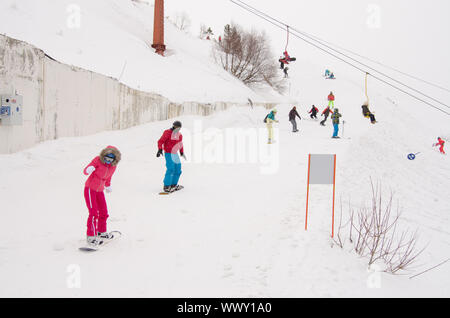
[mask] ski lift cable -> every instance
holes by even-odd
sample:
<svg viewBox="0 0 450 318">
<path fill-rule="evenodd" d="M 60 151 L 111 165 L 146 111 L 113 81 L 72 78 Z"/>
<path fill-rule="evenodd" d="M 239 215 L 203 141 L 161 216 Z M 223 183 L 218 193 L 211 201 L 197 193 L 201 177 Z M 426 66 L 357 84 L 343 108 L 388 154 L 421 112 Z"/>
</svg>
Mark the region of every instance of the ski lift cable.
<svg viewBox="0 0 450 318">
<path fill-rule="evenodd" d="M 436 109 L 450 116 L 450 113 L 443 110 L 427 101 L 423 100 L 423 99 L 412 94 L 386 81 L 366 71 L 359 67 L 336 55 L 298 35 L 294 33 L 292 35 L 315 47 L 324 52 L 349 65 L 363 73 L 366 73 L 379 81 L 400 91 L 417 100 L 422 102 L 427 105 Z M 231 2 L 249 12 L 265 20 L 275 26 L 283 30 L 285 25 L 280 22 L 276 23 L 272 21 L 263 16 L 267 14 L 262 15 L 244 6 L 237 2 L 235 2 L 240 0 L 228 0 Z M 270 18 L 275 21 L 277 19 Z"/>
<path fill-rule="evenodd" d="M 299 30 L 293 28 L 294 30 L 295 31 L 309 37 L 314 38 L 319 42 L 320 41 L 328 44 L 334 46 L 339 49 L 347 52 L 359 57 L 367 60 L 371 62 L 379 65 L 413 79 L 424 83 L 434 87 L 445 91 L 450 92 L 450 89 L 446 88 L 441 85 L 433 83 L 402 71 L 398 69 L 385 64 L 355 52 L 342 47 L 338 45 L 322 39 L 318 37 Z"/>
<path fill-rule="evenodd" d="M 314 41 L 318 42 L 325 47 L 332 50 L 337 53 L 342 55 L 349 59 L 354 61 L 362 65 L 371 70 L 376 72 L 393 81 L 401 85 L 406 87 L 411 90 L 424 96 L 450 109 L 450 106 L 412 87 L 399 81 L 384 73 L 375 69 L 370 66 L 351 57 L 333 48 L 326 44 L 324 44 L 310 36 L 305 34 L 303 34 L 294 28 L 291 27 L 294 31 L 300 33 Z M 270 16 L 259 10 L 251 6 L 240 0 L 236 0 L 252 9 L 252 10 L 265 16 L 275 21 L 280 24 L 287 26 L 287 24 Z M 235 0 L 229 0 L 233 2 Z"/>
</svg>

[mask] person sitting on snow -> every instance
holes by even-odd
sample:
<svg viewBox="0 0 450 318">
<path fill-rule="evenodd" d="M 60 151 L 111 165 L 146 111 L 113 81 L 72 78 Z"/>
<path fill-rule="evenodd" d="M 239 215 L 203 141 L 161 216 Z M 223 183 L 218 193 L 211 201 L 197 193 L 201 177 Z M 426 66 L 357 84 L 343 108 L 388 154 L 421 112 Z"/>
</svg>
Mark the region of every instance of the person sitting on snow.
<svg viewBox="0 0 450 318">
<path fill-rule="evenodd" d="M 326 69 L 325 74 L 324 76 L 327 77 L 331 76 L 330 75 L 330 70 Z"/>
</svg>

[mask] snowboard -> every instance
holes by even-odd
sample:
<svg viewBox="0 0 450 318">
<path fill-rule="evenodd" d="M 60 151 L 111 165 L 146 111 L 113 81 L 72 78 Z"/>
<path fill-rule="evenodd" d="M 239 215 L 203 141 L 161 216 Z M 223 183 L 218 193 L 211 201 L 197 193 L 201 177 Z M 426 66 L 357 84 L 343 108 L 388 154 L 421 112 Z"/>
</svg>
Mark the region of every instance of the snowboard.
<svg viewBox="0 0 450 318">
<path fill-rule="evenodd" d="M 185 188 L 184 187 L 180 185 L 178 189 L 177 190 L 173 190 L 170 192 L 160 192 L 159 195 L 170 195 L 170 194 L 181 190 Z"/>
<path fill-rule="evenodd" d="M 114 235 L 113 239 L 107 240 L 102 241 L 102 243 L 96 246 L 92 246 L 86 243 L 86 245 L 82 247 L 79 248 L 80 251 L 87 252 L 92 252 L 97 251 L 104 246 L 113 241 L 121 237 L 122 233 L 119 231 L 113 231 L 109 232 L 114 234 Z"/>
</svg>

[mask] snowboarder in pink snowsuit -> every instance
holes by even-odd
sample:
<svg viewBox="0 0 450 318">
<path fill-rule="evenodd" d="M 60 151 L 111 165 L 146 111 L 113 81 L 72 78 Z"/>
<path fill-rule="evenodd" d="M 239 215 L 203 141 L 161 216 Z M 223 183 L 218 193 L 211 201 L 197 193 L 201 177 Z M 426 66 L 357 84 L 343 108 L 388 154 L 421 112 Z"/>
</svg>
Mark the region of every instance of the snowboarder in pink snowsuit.
<svg viewBox="0 0 450 318">
<path fill-rule="evenodd" d="M 436 143 L 432 146 L 440 146 L 440 149 L 439 149 L 441 153 L 441 154 L 445 154 L 444 147 L 445 141 L 443 140 L 439 137 L 438 138 L 438 143 Z"/>
<path fill-rule="evenodd" d="M 87 207 L 89 211 L 89 216 L 87 222 L 87 243 L 96 245 L 101 244 L 101 240 L 106 239 L 111 239 L 110 235 L 107 231 L 107 224 L 108 212 L 104 194 L 104 190 L 109 193 L 112 191 L 111 184 L 111 179 L 121 158 L 121 152 L 116 147 L 110 146 L 102 150 L 99 156 L 95 157 L 90 164 L 85 167 L 84 174 L 89 176 L 85 184 L 84 194 Z"/>
</svg>

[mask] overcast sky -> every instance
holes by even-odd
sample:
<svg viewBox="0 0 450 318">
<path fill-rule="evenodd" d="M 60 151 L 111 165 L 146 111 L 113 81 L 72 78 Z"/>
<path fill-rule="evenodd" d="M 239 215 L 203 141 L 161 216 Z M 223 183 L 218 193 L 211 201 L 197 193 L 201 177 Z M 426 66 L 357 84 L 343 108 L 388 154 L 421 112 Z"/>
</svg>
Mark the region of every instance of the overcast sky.
<svg viewBox="0 0 450 318">
<path fill-rule="evenodd" d="M 318 0 L 311 1 L 295 0 L 274 1 L 270 0 L 244 0 L 249 4 L 283 21 L 296 28 L 392 66 L 411 72 L 416 75 L 439 81 L 445 85 L 450 86 L 449 74 L 450 70 L 450 20 L 447 16 L 450 12 L 450 1 L 446 0 Z M 266 22 L 254 16 L 227 0 L 165 0 L 166 15 L 173 16 L 178 12 L 186 12 L 192 20 L 191 34 L 198 35 L 201 23 L 211 27 L 216 35 L 223 33 L 223 26 L 232 21 L 248 28 L 264 29 L 270 38 L 274 53 L 278 55 L 282 53 L 286 40 L 286 33 Z M 291 38 L 289 49 L 292 56 L 312 51 L 308 45 L 301 41 Z"/>
</svg>

